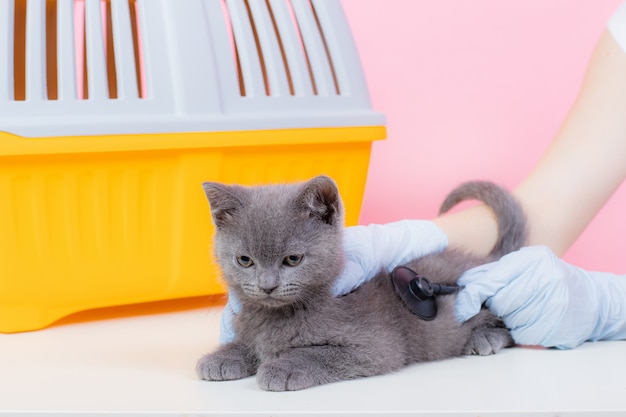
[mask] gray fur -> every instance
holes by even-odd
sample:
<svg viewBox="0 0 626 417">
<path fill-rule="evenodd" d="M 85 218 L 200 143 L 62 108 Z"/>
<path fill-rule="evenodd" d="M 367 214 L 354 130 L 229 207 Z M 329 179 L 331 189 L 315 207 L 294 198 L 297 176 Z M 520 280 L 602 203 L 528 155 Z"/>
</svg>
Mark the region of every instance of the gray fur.
<svg viewBox="0 0 626 417">
<path fill-rule="evenodd" d="M 229 287 L 241 301 L 242 309 L 234 321 L 236 340 L 201 358 L 196 370 L 202 379 L 217 381 L 237 379 L 255 375 L 261 389 L 274 391 L 297 390 L 331 382 L 389 373 L 414 362 L 429 361 L 470 354 L 488 355 L 514 343 L 502 322 L 486 309 L 461 325 L 454 318 L 454 295 L 438 296 L 438 315 L 433 321 L 423 321 L 409 311 L 394 292 L 388 271 L 382 272 L 353 292 L 343 297 L 332 297 L 331 290 L 343 267 L 342 237 L 343 227 L 343 208 L 337 188 L 332 179 L 322 176 L 305 183 L 246 188 L 212 183 L 202 185 L 210 202 L 216 228 L 215 241 L 216 256 Z M 463 185 L 452 192 L 442 206 L 443 213 L 464 198 L 480 199 L 493 208 L 500 222 L 501 231 L 498 243 L 489 257 L 475 257 L 454 249 L 413 260 L 406 265 L 433 281 L 452 285 L 465 270 L 496 258 L 523 245 L 526 239 L 524 217 L 519 206 L 507 192 L 489 182 L 476 182 Z M 242 255 L 249 257 L 240 259 L 247 267 L 239 265 L 237 257 Z"/>
</svg>

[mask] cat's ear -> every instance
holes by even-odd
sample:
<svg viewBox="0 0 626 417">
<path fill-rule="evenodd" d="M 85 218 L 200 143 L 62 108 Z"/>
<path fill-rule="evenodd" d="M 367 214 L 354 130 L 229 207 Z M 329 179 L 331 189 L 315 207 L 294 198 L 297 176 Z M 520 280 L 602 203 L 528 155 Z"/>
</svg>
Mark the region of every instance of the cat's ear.
<svg viewBox="0 0 626 417">
<path fill-rule="evenodd" d="M 312 217 L 320 220 L 325 223 L 333 225 L 342 220 L 342 205 L 341 198 L 336 183 L 330 178 L 326 176 L 319 176 L 307 182 L 296 200 L 296 204 L 308 217 Z"/>
<path fill-rule="evenodd" d="M 240 196 L 241 187 L 231 186 L 213 182 L 204 182 L 202 185 L 205 193 L 209 201 L 214 222 L 217 227 L 221 227 L 229 223 L 237 211 L 243 207 L 243 202 L 241 194 Z"/>
</svg>

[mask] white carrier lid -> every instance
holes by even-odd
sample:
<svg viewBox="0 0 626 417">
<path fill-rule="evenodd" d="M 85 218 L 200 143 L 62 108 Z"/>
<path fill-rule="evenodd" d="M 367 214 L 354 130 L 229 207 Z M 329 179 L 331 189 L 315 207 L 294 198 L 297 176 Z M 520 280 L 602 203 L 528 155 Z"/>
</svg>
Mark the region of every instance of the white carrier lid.
<svg viewBox="0 0 626 417">
<path fill-rule="evenodd" d="M 71 0 L 26 0 L 26 10 L 18 10 L 20 1 L 1 0 L 0 8 L 0 130 L 27 137 L 248 130 L 385 125 L 384 116 L 372 110 L 356 47 L 339 0 L 114 0 L 86 0 L 82 3 Z M 56 10 L 46 10 L 46 4 L 56 5 Z"/>
</svg>

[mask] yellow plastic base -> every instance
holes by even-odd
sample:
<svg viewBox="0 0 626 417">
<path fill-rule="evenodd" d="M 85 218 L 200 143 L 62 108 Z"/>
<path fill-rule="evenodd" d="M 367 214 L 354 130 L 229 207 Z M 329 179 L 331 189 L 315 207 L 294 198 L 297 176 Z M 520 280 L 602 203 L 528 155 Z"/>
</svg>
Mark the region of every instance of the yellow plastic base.
<svg viewBox="0 0 626 417">
<path fill-rule="evenodd" d="M 337 181 L 345 203 L 347 224 L 357 223 L 364 191 L 372 140 L 385 138 L 385 127 L 302 129 L 263 131 L 69 137 L 29 139 L 0 132 L 0 290 L 0 332 L 7 333 L 39 329 L 71 313 L 88 309 L 220 293 L 224 291 L 212 254 L 211 239 L 213 232 L 209 207 L 201 187 L 203 181 L 249 184 L 300 181 L 319 174 L 329 175 Z"/>
</svg>

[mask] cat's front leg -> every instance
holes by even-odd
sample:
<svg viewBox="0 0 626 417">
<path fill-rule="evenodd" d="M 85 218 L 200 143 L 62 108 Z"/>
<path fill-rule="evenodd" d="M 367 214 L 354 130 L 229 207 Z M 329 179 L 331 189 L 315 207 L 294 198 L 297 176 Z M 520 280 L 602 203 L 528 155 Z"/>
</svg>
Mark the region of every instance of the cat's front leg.
<svg viewBox="0 0 626 417">
<path fill-rule="evenodd" d="M 236 343 L 231 343 L 220 347 L 217 351 L 208 354 L 200 358 L 196 366 L 196 370 L 199 377 L 204 380 L 213 381 L 221 381 L 241 379 L 255 374 L 258 361 L 246 352 L 242 346 Z"/>
<path fill-rule="evenodd" d="M 486 309 L 482 309 L 480 312 L 466 323 L 475 326 L 463 350 L 463 355 L 489 355 L 498 353 L 501 349 L 515 345 L 509 331 L 501 320 L 492 313 Z"/>
<path fill-rule="evenodd" d="M 363 361 L 359 359 L 358 349 L 351 347 L 327 346 L 312 346 L 308 347 L 294 348 L 282 354 L 278 358 L 262 363 L 257 372 L 257 382 L 262 389 L 270 391 L 292 391 L 305 389 L 310 387 L 371 374 L 371 369 L 367 372 L 363 370 Z"/>
<path fill-rule="evenodd" d="M 514 342 L 508 330 L 504 328 L 498 328 L 482 327 L 474 330 L 464 349 L 463 355 L 480 355 L 484 356 L 497 353 L 502 349 L 508 347 L 513 346 Z"/>
</svg>

